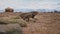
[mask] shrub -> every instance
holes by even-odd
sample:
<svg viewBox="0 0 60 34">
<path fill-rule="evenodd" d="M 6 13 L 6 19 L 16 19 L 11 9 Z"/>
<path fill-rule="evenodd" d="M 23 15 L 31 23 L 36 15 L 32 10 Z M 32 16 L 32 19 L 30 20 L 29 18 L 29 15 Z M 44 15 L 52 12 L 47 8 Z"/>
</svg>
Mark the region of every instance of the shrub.
<svg viewBox="0 0 60 34">
<path fill-rule="evenodd" d="M 21 19 L 18 23 L 21 27 L 27 27 L 27 22 Z"/>
<path fill-rule="evenodd" d="M 27 23 L 22 22 L 20 23 L 19 23 L 21 27 L 27 27 Z"/>
<path fill-rule="evenodd" d="M 18 16 L 13 19 L 19 19 L 21 17 Z"/>
<path fill-rule="evenodd" d="M 22 27 L 26 27 L 27 25 L 27 23 L 25 21 L 18 17 L 15 17 L 5 18 L 6 17 L 0 19 L 0 24 L 3 23 L 4 24 L 5 23 L 9 24 L 9 23 L 13 24 L 16 23 L 20 23 L 18 24 Z"/>
</svg>

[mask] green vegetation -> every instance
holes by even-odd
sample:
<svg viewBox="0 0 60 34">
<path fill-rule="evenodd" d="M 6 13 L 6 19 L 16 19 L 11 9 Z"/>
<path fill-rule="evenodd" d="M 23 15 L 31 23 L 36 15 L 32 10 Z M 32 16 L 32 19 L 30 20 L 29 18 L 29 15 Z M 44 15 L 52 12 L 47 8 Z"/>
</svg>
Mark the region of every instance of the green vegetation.
<svg viewBox="0 0 60 34">
<path fill-rule="evenodd" d="M 17 16 L 13 19 L 19 19 L 21 17 Z"/>
<path fill-rule="evenodd" d="M 17 23 L 22 27 L 26 27 L 27 25 L 27 23 L 19 17 L 18 16 L 16 17 L 4 17 L 0 18 L 0 25 L 2 21 L 4 25 L 6 22 L 7 24 L 12 23 L 12 24 Z"/>
</svg>

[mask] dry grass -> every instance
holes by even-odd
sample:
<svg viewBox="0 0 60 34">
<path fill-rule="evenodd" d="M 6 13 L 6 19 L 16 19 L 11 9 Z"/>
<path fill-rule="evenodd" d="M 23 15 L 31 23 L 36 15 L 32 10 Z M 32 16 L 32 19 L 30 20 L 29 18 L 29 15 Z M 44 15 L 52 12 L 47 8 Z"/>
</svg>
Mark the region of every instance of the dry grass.
<svg viewBox="0 0 60 34">
<path fill-rule="evenodd" d="M 20 14 L 18 13 L 14 14 L 16 13 L 11 14 L 13 13 L 9 14 L 8 15 L 8 17 L 6 14 L 8 13 L 5 14 L 6 13 L 2 14 L 5 15 L 0 18 L 0 22 L 1 20 L 5 22 L 6 21 L 8 23 L 16 23 L 16 22 L 20 24 L 23 28 L 22 29 L 23 29 L 23 33 L 26 34 L 60 34 L 60 13 L 41 13 L 36 16 L 37 19 L 36 22 L 32 22 L 35 20 L 28 22 L 28 23 L 23 20 L 19 17 L 16 17 Z M 0 16 L 1 16 L 1 15 L 0 14 Z M 24 26 L 25 27 L 23 27 L 23 26 Z M 27 26 L 27 27 L 26 28 L 26 26 Z"/>
<path fill-rule="evenodd" d="M 60 13 L 41 13 L 35 17 L 39 20 L 36 20 L 36 22 L 31 22 L 27 23 L 27 27 L 23 28 L 23 33 L 26 34 L 60 34 Z"/>
</svg>

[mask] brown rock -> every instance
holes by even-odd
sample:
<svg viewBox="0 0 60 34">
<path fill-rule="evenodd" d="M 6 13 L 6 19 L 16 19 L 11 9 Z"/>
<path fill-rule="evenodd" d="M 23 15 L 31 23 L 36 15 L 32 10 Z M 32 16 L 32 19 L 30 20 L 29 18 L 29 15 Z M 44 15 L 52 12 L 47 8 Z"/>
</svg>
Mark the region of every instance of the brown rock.
<svg viewBox="0 0 60 34">
<path fill-rule="evenodd" d="M 19 24 L 9 24 L 5 25 L 0 25 L 0 34 L 22 34 L 22 29 Z"/>
<path fill-rule="evenodd" d="M 5 12 L 13 12 L 15 10 L 13 8 L 7 7 L 6 9 L 5 7 Z"/>
</svg>

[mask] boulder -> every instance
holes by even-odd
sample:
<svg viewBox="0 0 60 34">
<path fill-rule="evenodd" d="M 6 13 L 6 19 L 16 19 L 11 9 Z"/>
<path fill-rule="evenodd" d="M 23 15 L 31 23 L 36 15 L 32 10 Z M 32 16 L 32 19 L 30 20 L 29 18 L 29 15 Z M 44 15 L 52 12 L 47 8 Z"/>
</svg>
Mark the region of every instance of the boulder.
<svg viewBox="0 0 60 34">
<path fill-rule="evenodd" d="M 13 12 L 14 10 L 14 9 L 10 7 L 6 7 L 8 8 L 5 8 L 5 12 Z"/>
<path fill-rule="evenodd" d="M 0 25 L 0 34 L 23 34 L 22 31 L 22 29 L 19 24 L 8 24 L 6 25 Z"/>
</svg>

